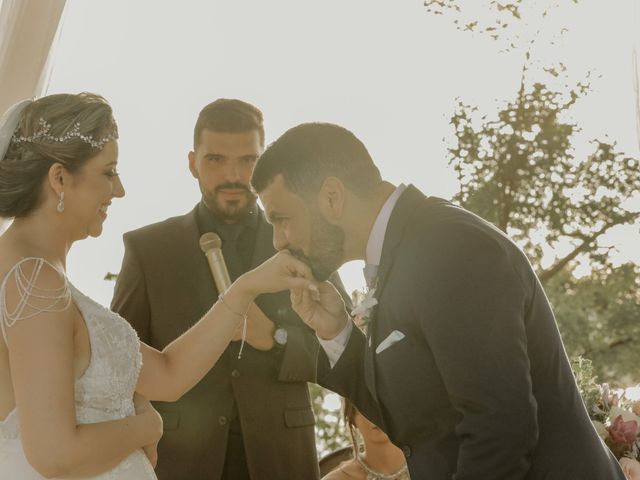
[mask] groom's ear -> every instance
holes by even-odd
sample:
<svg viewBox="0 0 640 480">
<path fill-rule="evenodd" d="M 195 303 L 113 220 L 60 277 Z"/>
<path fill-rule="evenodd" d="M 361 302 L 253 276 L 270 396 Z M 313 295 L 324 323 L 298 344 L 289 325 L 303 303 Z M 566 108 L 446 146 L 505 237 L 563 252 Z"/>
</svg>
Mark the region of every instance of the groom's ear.
<svg viewBox="0 0 640 480">
<path fill-rule="evenodd" d="M 319 204 L 319 208 L 324 217 L 330 222 L 338 220 L 342 217 L 346 198 L 346 190 L 344 185 L 341 180 L 336 177 L 327 177 L 322 184 L 318 196 Z"/>
</svg>

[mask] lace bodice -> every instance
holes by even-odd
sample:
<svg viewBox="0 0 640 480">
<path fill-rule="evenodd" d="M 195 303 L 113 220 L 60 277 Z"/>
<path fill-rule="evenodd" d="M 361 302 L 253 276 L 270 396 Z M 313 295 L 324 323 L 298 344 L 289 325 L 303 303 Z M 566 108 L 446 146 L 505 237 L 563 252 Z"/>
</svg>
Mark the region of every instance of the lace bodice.
<svg viewBox="0 0 640 480">
<path fill-rule="evenodd" d="M 81 377 L 75 381 L 75 399 L 76 419 L 78 424 L 94 423 L 124 418 L 135 414 L 133 399 L 135 388 L 142 363 L 138 336 L 131 326 L 122 318 L 83 294 L 67 281 L 63 274 L 67 294 L 71 302 L 77 306 L 85 322 L 89 335 L 91 354 L 89 365 Z M 0 440 L 18 440 L 20 435 L 17 415 L 15 408 L 0 425 Z M 131 478 L 117 473 L 131 467 L 131 461 L 137 462 L 137 456 L 132 455 L 114 470 L 96 478 Z M 0 287 L 0 297 L 3 333 L 10 323 L 6 318 L 6 308 L 3 301 L 7 282 L 8 273 Z M 146 462 L 146 476 L 130 477 L 155 479 L 151 465 Z"/>
</svg>

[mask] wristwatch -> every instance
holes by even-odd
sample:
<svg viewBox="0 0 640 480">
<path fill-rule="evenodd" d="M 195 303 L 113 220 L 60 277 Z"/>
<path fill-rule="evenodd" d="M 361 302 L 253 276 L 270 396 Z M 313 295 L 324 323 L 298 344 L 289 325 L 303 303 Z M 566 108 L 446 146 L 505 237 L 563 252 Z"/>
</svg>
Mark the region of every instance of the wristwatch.
<svg viewBox="0 0 640 480">
<path fill-rule="evenodd" d="M 274 346 L 278 348 L 282 348 L 286 345 L 288 338 L 288 333 L 286 329 L 282 326 L 277 326 L 274 332 L 273 336 L 274 342 Z"/>
</svg>

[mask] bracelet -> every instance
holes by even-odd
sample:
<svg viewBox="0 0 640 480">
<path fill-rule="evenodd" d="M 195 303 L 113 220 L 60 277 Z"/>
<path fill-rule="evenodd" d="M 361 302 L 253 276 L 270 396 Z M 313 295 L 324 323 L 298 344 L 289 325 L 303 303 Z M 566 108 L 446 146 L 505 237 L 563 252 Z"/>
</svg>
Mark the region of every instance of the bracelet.
<svg viewBox="0 0 640 480">
<path fill-rule="evenodd" d="M 240 360 L 242 355 L 243 350 L 246 338 L 247 328 L 247 322 L 248 312 L 250 304 L 247 307 L 246 311 L 242 314 L 235 311 L 227 304 L 224 298 L 224 293 L 219 293 L 218 300 L 232 313 L 243 318 L 243 327 L 241 343 L 238 355 L 238 360 Z"/>
</svg>

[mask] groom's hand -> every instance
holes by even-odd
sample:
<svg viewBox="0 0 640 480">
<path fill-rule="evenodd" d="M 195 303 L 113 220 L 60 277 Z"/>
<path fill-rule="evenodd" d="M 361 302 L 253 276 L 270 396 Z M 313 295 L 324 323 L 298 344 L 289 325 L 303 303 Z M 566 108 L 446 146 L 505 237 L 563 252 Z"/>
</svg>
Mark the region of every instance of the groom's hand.
<svg viewBox="0 0 640 480">
<path fill-rule="evenodd" d="M 349 316 L 345 307 L 344 300 L 334 286 L 329 282 L 315 283 L 315 289 L 296 289 L 291 291 L 291 301 L 293 309 L 308 326 L 312 328 L 321 339 L 327 340 L 332 339 L 342 331 L 349 320 Z"/>
</svg>

